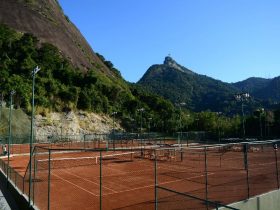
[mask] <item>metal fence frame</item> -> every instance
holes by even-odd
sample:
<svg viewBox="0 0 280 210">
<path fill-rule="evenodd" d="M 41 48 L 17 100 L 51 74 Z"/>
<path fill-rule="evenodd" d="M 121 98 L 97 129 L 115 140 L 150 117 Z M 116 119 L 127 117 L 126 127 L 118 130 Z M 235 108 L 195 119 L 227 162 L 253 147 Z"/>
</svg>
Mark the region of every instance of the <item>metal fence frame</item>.
<svg viewBox="0 0 280 210">
<path fill-rule="evenodd" d="M 274 140 L 270 141 L 248 142 L 237 143 L 222 145 L 216 145 L 219 147 L 228 147 L 228 145 L 243 145 L 243 152 L 242 150 L 244 157 L 244 170 L 246 170 L 246 177 L 247 199 L 251 198 L 250 191 L 250 178 L 249 174 L 250 170 L 250 165 L 248 157 L 249 149 L 250 144 L 254 144 L 254 143 L 262 145 L 267 145 L 271 147 L 271 151 L 275 150 L 274 151 L 275 164 L 276 176 L 277 188 L 280 189 L 279 186 L 279 170 L 277 152 L 277 145 L 279 145 L 280 144 L 280 140 L 272 141 Z M 211 201 L 209 201 L 208 196 L 208 170 L 207 151 L 213 146 L 204 146 L 204 157 L 205 189 L 205 199 L 199 198 L 195 196 L 188 194 L 176 191 L 159 185 L 157 179 L 158 179 L 157 162 L 157 158 L 155 158 L 155 165 L 154 163 L 155 171 L 155 210 L 159 210 L 157 200 L 157 189 L 160 189 L 168 191 L 176 194 L 181 195 L 202 201 L 203 201 L 207 204 L 209 203 L 214 204 L 219 207 L 225 207 L 231 209 L 236 209 L 234 208 Z M 185 147 L 185 148 L 189 148 L 190 147 Z M 220 161 L 220 165 L 221 167 L 221 163 Z M 157 148 L 156 151 L 158 151 Z"/>
<path fill-rule="evenodd" d="M 159 185 L 157 179 L 157 153 L 160 149 L 146 149 L 149 150 L 153 150 L 155 153 L 154 162 L 155 178 L 155 209 L 158 210 L 157 199 L 157 190 L 160 189 L 165 190 L 195 199 L 205 202 L 207 204 L 214 204 L 218 207 L 226 207 L 230 209 L 235 209 L 224 205 L 208 200 L 208 185 L 207 176 L 208 172 L 207 157 L 207 151 L 210 146 L 204 146 L 204 161 L 205 183 L 205 199 L 199 198 L 195 196 L 173 190 Z M 28 180 L 30 181 L 26 175 L 23 177 L 11 167 L 9 167 L 7 163 L 0 158 L 0 167 L 2 171 L 7 177 L 7 181 L 13 185 L 18 191 L 28 196 L 28 192 L 27 187 L 29 185 Z M 142 145 L 141 148 L 134 149 L 128 148 L 119 149 L 115 148 L 91 149 L 88 150 L 84 148 L 79 149 L 82 151 L 91 151 L 100 152 L 100 178 L 99 182 L 100 186 L 100 209 L 102 209 L 102 154 L 103 152 L 119 150 L 120 151 L 128 150 L 131 151 L 138 151 L 142 150 Z M 246 142 L 242 143 L 244 146 L 243 150 L 244 156 L 244 169 L 246 170 L 247 188 L 247 198 L 250 198 L 250 178 L 249 174 L 250 164 L 248 161 L 248 145 L 252 144 L 252 142 Z M 52 151 L 57 150 L 55 149 L 35 146 L 35 148 L 33 151 L 33 158 L 36 158 L 36 148 L 42 148 L 46 150 L 46 155 L 47 153 L 49 158 L 48 173 L 48 187 L 47 191 L 48 197 L 48 209 L 50 209 L 51 195 L 50 191 L 51 181 L 51 167 L 50 162 Z M 280 141 L 266 141 L 264 142 L 259 142 L 260 144 L 273 146 L 274 148 L 275 163 L 276 173 L 276 179 L 278 190 L 279 188 L 279 171 L 277 151 L 277 147 L 275 148 L 275 144 L 279 145 Z M 32 198 L 32 204 L 36 206 L 36 199 L 34 202 L 34 189 L 31 194 Z M 32 180 L 35 180 L 36 176 L 36 172 L 34 169 L 33 176 L 34 176 Z M 224 145 L 218 145 L 222 147 Z M 169 149 L 174 149 L 172 148 L 166 148 Z M 228 144 L 224 146 L 225 148 Z M 32 168 L 35 169 L 35 167 Z"/>
</svg>

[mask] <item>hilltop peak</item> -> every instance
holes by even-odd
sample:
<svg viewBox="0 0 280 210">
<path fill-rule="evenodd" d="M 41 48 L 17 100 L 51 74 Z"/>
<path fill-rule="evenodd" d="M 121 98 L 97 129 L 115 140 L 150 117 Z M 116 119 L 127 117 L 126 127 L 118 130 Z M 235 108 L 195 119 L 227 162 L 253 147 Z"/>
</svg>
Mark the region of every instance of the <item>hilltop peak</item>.
<svg viewBox="0 0 280 210">
<path fill-rule="evenodd" d="M 174 103 L 178 103 L 178 99 L 186 103 L 186 107 L 194 111 L 198 111 L 209 110 L 217 111 L 220 109 L 226 108 L 228 106 L 223 102 L 230 100 L 229 98 L 234 94 L 235 88 L 228 84 L 203 75 L 200 75 L 194 72 L 179 64 L 171 57 L 167 56 L 164 60 L 163 64 L 156 65 L 152 65 L 146 72 L 143 77 L 139 80 L 138 84 L 155 94 L 160 95 L 168 99 Z"/>
<path fill-rule="evenodd" d="M 167 57 L 166 55 L 163 65 L 164 65 L 171 68 L 182 72 L 187 73 L 193 74 L 194 73 L 190 70 L 184 67 L 179 64 L 169 55 Z"/>
<path fill-rule="evenodd" d="M 182 66 L 179 65 L 172 57 L 168 55 L 169 56 L 166 56 L 163 64 L 167 66 L 183 72 L 184 71 L 182 67 Z"/>
<path fill-rule="evenodd" d="M 166 56 L 163 64 L 166 65 L 171 65 L 177 62 L 169 55 L 167 56 Z"/>
</svg>

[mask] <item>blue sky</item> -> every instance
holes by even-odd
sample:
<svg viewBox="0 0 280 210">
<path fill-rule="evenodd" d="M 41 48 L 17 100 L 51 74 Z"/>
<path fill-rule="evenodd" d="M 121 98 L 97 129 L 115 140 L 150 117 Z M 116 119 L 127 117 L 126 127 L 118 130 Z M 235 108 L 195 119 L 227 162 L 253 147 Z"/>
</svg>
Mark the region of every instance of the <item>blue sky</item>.
<svg viewBox="0 0 280 210">
<path fill-rule="evenodd" d="M 132 82 L 137 82 L 152 64 L 161 64 L 168 53 L 180 64 L 200 74 L 207 75 L 226 82 L 237 82 L 253 76 L 258 77 L 271 78 L 280 75 L 280 0 L 274 0 L 81 0 L 77 1 L 71 0 L 59 0 L 65 13 L 80 30 L 94 50 L 112 62 L 126 80 Z"/>
</svg>

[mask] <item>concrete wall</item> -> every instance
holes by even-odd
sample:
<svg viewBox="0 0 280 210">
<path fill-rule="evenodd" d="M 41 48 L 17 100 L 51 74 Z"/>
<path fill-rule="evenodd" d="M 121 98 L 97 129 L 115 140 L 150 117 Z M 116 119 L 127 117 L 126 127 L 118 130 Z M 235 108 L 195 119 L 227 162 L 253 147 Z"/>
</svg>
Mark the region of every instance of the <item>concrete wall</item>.
<svg viewBox="0 0 280 210">
<path fill-rule="evenodd" d="M 251 198 L 247 200 L 242 201 L 229 205 L 229 206 L 242 210 L 280 210 L 280 190 L 277 190 L 267 193 Z M 227 210 L 227 208 L 218 208 L 221 210 Z"/>
</svg>

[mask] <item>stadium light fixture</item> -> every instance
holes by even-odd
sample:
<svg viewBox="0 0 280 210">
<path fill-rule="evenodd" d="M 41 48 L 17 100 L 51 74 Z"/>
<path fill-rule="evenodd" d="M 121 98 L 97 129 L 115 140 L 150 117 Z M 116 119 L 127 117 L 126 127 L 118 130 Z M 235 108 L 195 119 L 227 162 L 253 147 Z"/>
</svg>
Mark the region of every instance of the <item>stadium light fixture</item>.
<svg viewBox="0 0 280 210">
<path fill-rule="evenodd" d="M 186 105 L 186 104 L 185 102 L 181 102 L 176 104 L 175 105 L 179 107 L 180 111 L 179 118 L 179 133 L 178 144 L 182 143 L 181 142 L 182 134 L 182 107 Z"/>
<path fill-rule="evenodd" d="M 34 134 L 34 101 L 35 83 L 35 78 L 36 74 L 40 71 L 40 69 L 37 65 L 34 70 L 33 69 L 31 76 L 32 74 L 32 105 L 31 122 L 31 126 L 30 143 L 30 152 L 29 169 L 29 202 L 29 206 L 31 206 L 31 196 L 32 178 L 32 152 L 33 148 Z"/>
<path fill-rule="evenodd" d="M 113 134 L 115 130 L 115 116 L 117 113 L 118 112 L 114 112 L 112 113 L 113 119 Z"/>
<path fill-rule="evenodd" d="M 150 116 L 148 119 L 148 137 L 150 141 L 151 139 L 150 140 L 151 127 L 151 122 L 152 118 Z"/>
<path fill-rule="evenodd" d="M 114 112 L 112 113 L 113 119 L 113 149 L 115 149 L 115 116 L 117 113 L 118 112 Z"/>
<path fill-rule="evenodd" d="M 1 96 L 0 107 L 0 123 L 2 118 L 2 114 L 3 100 L 3 92 L 1 92 Z"/>
<path fill-rule="evenodd" d="M 221 124 L 220 119 L 221 114 L 222 116 L 222 112 L 216 112 L 217 117 L 218 119 L 217 118 L 218 130 L 218 138 L 220 144 L 221 142 L 221 127 L 220 122 Z"/>
<path fill-rule="evenodd" d="M 141 113 L 141 117 L 140 130 L 140 134 L 141 148 L 141 157 L 143 154 L 143 148 L 142 147 L 143 143 L 142 140 L 143 142 L 142 138 L 143 140 L 142 131 L 142 124 L 143 112 L 146 110 L 143 108 L 138 109 L 136 110 Z"/>
<path fill-rule="evenodd" d="M 149 128 L 149 132 L 150 134 L 151 126 L 151 122 L 152 118 L 150 116 L 148 119 L 149 125 L 148 123 Z"/>
<path fill-rule="evenodd" d="M 7 171 L 7 188 L 8 186 L 9 181 L 9 177 L 10 161 L 10 146 L 11 142 L 12 128 L 11 126 L 12 122 L 12 109 L 13 99 L 13 95 L 16 93 L 13 89 L 10 93 L 10 102 L 9 117 L 9 132 L 8 143 L 8 147 L 7 151 L 8 159 L 7 166 L 8 164 Z"/>
<path fill-rule="evenodd" d="M 140 134 L 142 134 L 142 122 L 143 112 L 146 110 L 143 108 L 138 109 L 136 110 L 141 113 L 140 127 Z"/>
<path fill-rule="evenodd" d="M 261 108 L 257 111 L 259 111 L 259 117 L 260 131 L 260 139 L 264 138 L 263 137 L 262 121 L 262 115 L 264 112 L 264 108 Z"/>
<path fill-rule="evenodd" d="M 244 110 L 244 102 L 248 101 L 250 97 L 249 93 L 241 93 L 234 95 L 235 99 L 239 102 L 241 102 L 242 113 L 242 117 L 243 133 L 243 139 L 245 139 L 246 132 L 245 129 L 245 125 Z"/>
</svg>

